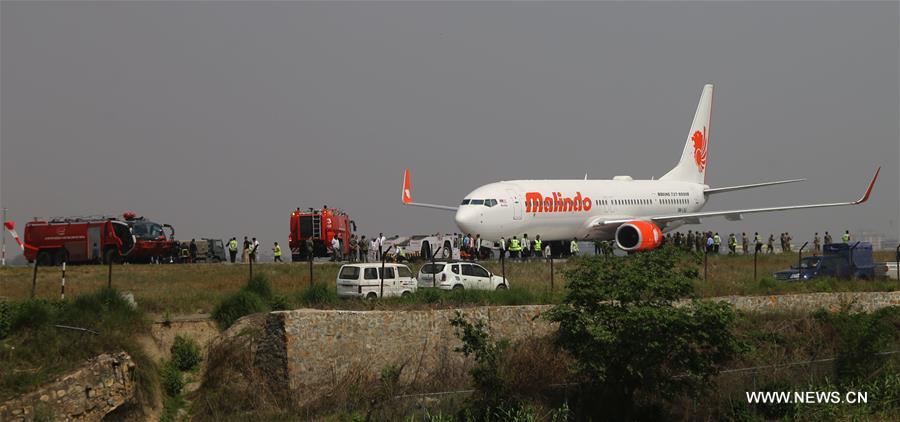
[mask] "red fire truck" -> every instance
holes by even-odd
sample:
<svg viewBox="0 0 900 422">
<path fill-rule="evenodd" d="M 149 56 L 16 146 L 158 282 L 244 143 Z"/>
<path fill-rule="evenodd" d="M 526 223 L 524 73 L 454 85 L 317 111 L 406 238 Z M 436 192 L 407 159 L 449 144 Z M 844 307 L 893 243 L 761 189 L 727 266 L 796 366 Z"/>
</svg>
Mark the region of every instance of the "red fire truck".
<svg viewBox="0 0 900 422">
<path fill-rule="evenodd" d="M 24 255 L 29 262 L 35 262 L 39 265 L 58 265 L 64 262 L 72 263 L 111 262 L 117 263 L 122 262 L 122 257 L 131 252 L 135 244 L 135 239 L 127 223 L 111 217 L 92 216 L 86 217 L 53 218 L 48 221 L 37 220 L 26 223 L 24 234 Z"/>
<path fill-rule="evenodd" d="M 349 240 L 352 232 L 356 230 L 356 224 L 343 210 L 325 207 L 321 209 L 314 209 L 310 208 L 306 211 L 297 210 L 291 213 L 290 224 L 289 245 L 292 256 L 292 261 L 304 261 L 308 259 L 306 247 L 306 240 L 310 238 L 313 240 L 313 257 L 329 257 L 332 239 L 336 236 L 341 242 L 342 252 L 345 256 L 349 251 Z"/>
<path fill-rule="evenodd" d="M 126 261 L 134 263 L 149 263 L 173 256 L 175 254 L 176 244 L 174 240 L 174 230 L 172 226 L 167 224 L 160 224 L 149 220 L 142 216 L 138 218 L 133 211 L 128 211 L 123 214 L 123 218 L 131 229 L 136 241 L 134 248 L 126 257 Z M 168 228 L 170 232 L 168 236 L 164 233 L 164 228 Z"/>
</svg>

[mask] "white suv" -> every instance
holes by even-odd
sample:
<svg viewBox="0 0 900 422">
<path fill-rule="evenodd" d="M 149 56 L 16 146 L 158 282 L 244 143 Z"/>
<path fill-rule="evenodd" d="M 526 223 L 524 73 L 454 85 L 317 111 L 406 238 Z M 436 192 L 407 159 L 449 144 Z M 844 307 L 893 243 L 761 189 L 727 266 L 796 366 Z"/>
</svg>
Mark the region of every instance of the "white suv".
<svg viewBox="0 0 900 422">
<path fill-rule="evenodd" d="M 344 264 L 338 273 L 336 281 L 338 297 L 347 298 L 365 298 L 370 299 L 382 297 L 382 290 L 384 297 L 401 296 L 406 296 L 416 291 L 417 287 L 417 282 L 409 268 L 405 265 L 393 263 L 384 263 L 384 280 L 382 288 L 382 263 Z"/>
<path fill-rule="evenodd" d="M 448 290 L 464 289 L 485 290 L 506 290 L 509 286 L 507 280 L 500 276 L 494 275 L 487 269 L 476 263 L 462 262 L 438 262 L 423 265 L 418 275 L 418 284 L 419 288 L 432 287 Z"/>
</svg>

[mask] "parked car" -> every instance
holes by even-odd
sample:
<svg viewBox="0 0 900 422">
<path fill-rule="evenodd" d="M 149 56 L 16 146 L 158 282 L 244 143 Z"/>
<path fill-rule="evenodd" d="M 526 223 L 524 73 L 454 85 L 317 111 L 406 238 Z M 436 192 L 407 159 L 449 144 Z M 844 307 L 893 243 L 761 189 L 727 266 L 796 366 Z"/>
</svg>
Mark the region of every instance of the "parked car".
<svg viewBox="0 0 900 422">
<path fill-rule="evenodd" d="M 433 264 L 429 263 L 422 266 L 417 277 L 419 287 L 432 287 L 447 290 L 465 289 L 482 290 L 504 290 L 509 288 L 508 280 L 500 276 L 495 275 L 479 264 L 466 262 L 437 262 Z"/>
<path fill-rule="evenodd" d="M 392 263 L 386 263 L 384 267 L 382 287 L 382 263 L 363 263 L 343 265 L 340 270 L 336 280 L 338 296 L 344 298 L 363 298 L 372 299 L 380 297 L 389 297 L 406 296 L 416 291 L 418 282 L 407 265 Z"/>
</svg>

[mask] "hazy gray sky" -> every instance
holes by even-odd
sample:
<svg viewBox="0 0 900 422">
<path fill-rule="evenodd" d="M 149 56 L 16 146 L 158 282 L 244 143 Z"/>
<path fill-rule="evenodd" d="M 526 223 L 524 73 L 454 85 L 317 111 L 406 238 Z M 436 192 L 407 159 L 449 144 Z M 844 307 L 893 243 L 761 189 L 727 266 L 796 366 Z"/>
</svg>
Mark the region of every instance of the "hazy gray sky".
<svg viewBox="0 0 900 422">
<path fill-rule="evenodd" d="M 456 231 L 451 213 L 400 206 L 402 169 L 411 166 L 416 201 L 455 204 L 469 191 L 491 181 L 527 178 L 605 178 L 625 174 L 638 178 L 660 177 L 678 161 L 703 83 L 717 84 L 712 124 L 708 183 L 721 186 L 798 177 L 810 178 L 805 183 L 715 196 L 705 210 L 852 200 L 862 193 L 877 164 L 884 166 L 872 200 L 865 206 L 748 216 L 742 223 L 710 218 L 705 227 L 721 232 L 794 232 L 865 230 L 897 233 L 900 147 L 900 39 L 898 3 L 373 3 L 234 2 L 24 3 L 5 1 L 0 6 L 0 173 L 3 203 L 20 225 L 33 216 L 134 212 L 175 225 L 177 238 L 256 235 L 265 243 L 287 240 L 289 214 L 294 208 L 327 205 L 347 209 L 365 234 Z"/>
</svg>

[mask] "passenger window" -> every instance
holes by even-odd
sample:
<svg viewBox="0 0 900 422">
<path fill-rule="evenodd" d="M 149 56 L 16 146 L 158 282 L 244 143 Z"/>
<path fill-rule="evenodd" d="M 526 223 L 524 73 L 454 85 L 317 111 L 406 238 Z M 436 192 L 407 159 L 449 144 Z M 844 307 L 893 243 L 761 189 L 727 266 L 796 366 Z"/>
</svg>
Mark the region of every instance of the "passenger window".
<svg viewBox="0 0 900 422">
<path fill-rule="evenodd" d="M 468 264 L 464 264 L 463 266 L 462 264 L 462 274 L 468 276 L 473 276 L 474 274 L 472 268 L 473 266 Z"/>
<path fill-rule="evenodd" d="M 489 274 L 487 270 L 477 265 L 469 265 L 471 268 L 471 273 L 470 275 L 478 277 L 489 277 Z"/>
<path fill-rule="evenodd" d="M 340 273 L 339 278 L 343 279 L 354 280 L 358 280 L 360 271 L 359 267 L 346 266 L 341 269 Z"/>
<path fill-rule="evenodd" d="M 395 277 L 394 268 L 392 267 L 388 267 L 384 269 L 384 279 L 394 279 Z M 379 267 L 379 273 L 381 269 Z"/>
<path fill-rule="evenodd" d="M 412 274 L 409 268 L 404 266 L 397 268 L 399 277 L 404 278 L 412 278 Z"/>
<path fill-rule="evenodd" d="M 451 267 L 451 271 L 456 274 L 459 274 L 459 265 L 452 265 Z"/>
<path fill-rule="evenodd" d="M 365 268 L 364 273 L 364 279 L 369 280 L 375 280 L 379 279 L 378 273 L 376 268 Z"/>
</svg>

